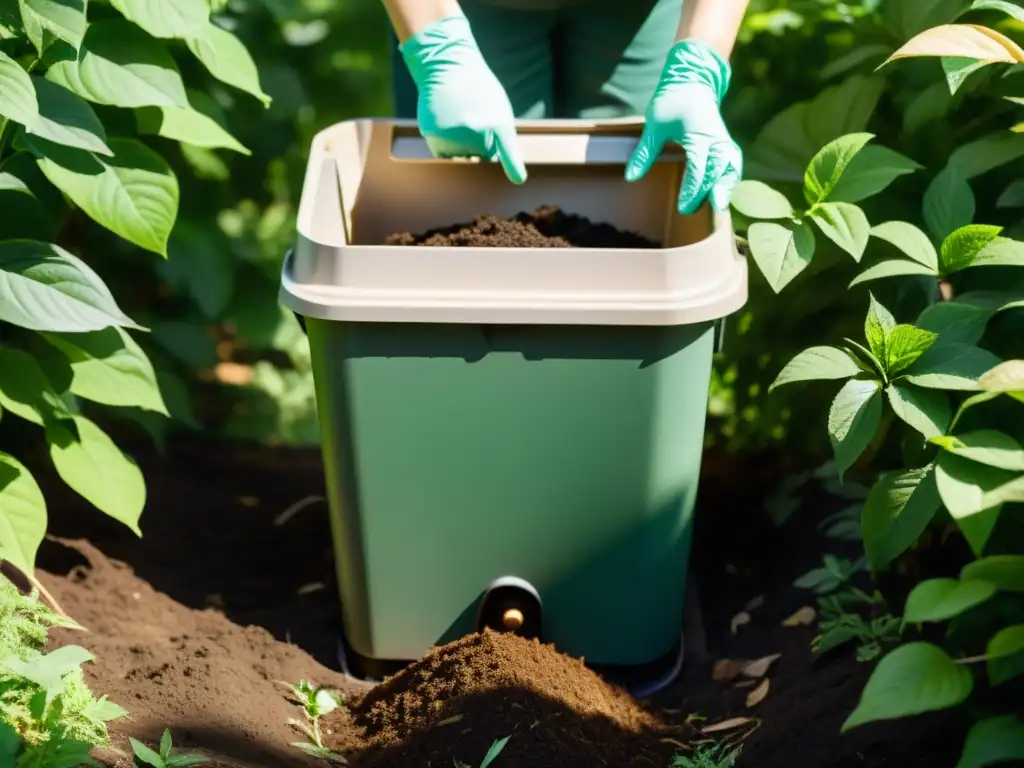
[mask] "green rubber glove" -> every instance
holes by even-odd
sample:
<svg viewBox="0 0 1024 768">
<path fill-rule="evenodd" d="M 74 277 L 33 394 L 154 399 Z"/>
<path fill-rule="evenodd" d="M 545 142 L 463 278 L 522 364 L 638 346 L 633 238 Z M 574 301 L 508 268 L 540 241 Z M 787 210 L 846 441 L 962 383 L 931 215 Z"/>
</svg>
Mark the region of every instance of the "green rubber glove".
<svg viewBox="0 0 1024 768">
<path fill-rule="evenodd" d="M 420 131 L 435 157 L 455 157 L 476 156 L 500 163 L 509 179 L 516 184 L 524 183 L 528 175 L 519 150 L 514 113 L 506 92 L 485 61 L 472 34 L 468 20 L 463 15 L 440 19 L 402 44 L 401 51 L 418 90 L 417 117 Z"/>
<path fill-rule="evenodd" d="M 728 88 L 731 75 L 730 65 L 707 44 L 696 40 L 684 40 L 671 49 L 656 90 L 648 107 L 643 135 L 627 167 L 626 181 L 635 181 L 645 176 L 668 142 L 680 143 L 686 154 L 686 170 L 678 202 L 678 211 L 684 215 L 693 214 L 709 195 L 713 209 L 723 210 L 728 207 L 732 190 L 741 179 L 743 162 L 741 150 L 731 137 L 721 116 L 720 104 Z"/>
</svg>

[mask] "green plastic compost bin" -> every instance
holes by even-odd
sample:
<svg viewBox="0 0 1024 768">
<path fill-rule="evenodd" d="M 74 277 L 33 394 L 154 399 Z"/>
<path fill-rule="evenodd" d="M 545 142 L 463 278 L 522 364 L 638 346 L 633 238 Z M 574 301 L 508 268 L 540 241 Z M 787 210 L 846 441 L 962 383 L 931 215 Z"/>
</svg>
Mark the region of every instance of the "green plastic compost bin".
<svg viewBox="0 0 1024 768">
<path fill-rule="evenodd" d="M 346 638 L 351 649 L 367 660 L 407 661 L 419 658 L 433 646 L 489 626 L 536 636 L 594 664 L 630 667 L 661 659 L 679 644 L 694 502 L 698 484 L 716 322 L 744 305 L 747 292 L 747 263 L 737 250 L 728 213 L 713 214 L 707 206 L 685 218 L 674 210 L 685 159 L 668 152 L 641 182 L 625 183 L 622 172 L 643 127 L 638 121 L 519 123 L 529 181 L 514 187 L 495 164 L 432 158 L 413 123 L 360 119 L 331 126 L 314 139 L 300 207 L 297 244 L 283 266 L 282 302 L 305 320 L 311 349 Z M 484 212 L 508 216 L 546 204 L 639 233 L 664 245 L 658 249 L 529 249 L 384 246 L 388 234 L 466 223 Z"/>
</svg>

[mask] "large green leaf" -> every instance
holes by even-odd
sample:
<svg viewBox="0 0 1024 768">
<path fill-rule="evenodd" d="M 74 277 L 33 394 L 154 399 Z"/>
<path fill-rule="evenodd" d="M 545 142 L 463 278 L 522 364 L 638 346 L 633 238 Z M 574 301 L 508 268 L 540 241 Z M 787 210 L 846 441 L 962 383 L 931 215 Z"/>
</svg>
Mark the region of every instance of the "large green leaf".
<svg viewBox="0 0 1024 768">
<path fill-rule="evenodd" d="M 978 383 L 981 389 L 987 392 L 1008 395 L 1024 403 L 1024 360 L 1011 360 L 996 366 L 979 378 Z"/>
<path fill-rule="evenodd" d="M 124 524 L 137 535 L 142 536 L 138 525 L 146 500 L 146 487 L 141 471 L 96 424 L 82 416 L 76 416 L 74 420 L 75 432 L 60 425 L 52 425 L 46 428 L 51 457 L 61 477 L 70 487 L 103 512 Z"/>
<path fill-rule="evenodd" d="M 1024 179 L 1017 179 L 1009 184 L 1000 196 L 997 202 L 997 207 L 1002 208 L 1017 208 L 1024 207 Z"/>
<path fill-rule="evenodd" d="M 949 164 L 957 168 L 963 178 L 968 180 L 1010 163 L 1024 156 L 1024 136 L 1003 130 L 983 137 L 960 147 L 950 156 Z"/>
<path fill-rule="evenodd" d="M 0 49 L 0 116 L 25 125 L 32 125 L 37 119 L 39 112 L 37 98 L 32 79 L 18 63 Z"/>
<path fill-rule="evenodd" d="M 935 333 L 905 324 L 898 324 L 888 334 L 885 340 L 884 358 L 885 370 L 890 378 L 899 374 L 921 358 L 926 351 L 933 346 L 938 337 Z"/>
<path fill-rule="evenodd" d="M 47 511 L 44 497 L 36 482 L 27 468 L 16 459 L 0 451 L 0 559 L 10 562 L 25 574 L 34 574 L 36 553 L 45 536 L 47 524 Z"/>
<path fill-rule="evenodd" d="M 215 105 L 209 97 L 199 92 L 189 90 L 187 94 L 192 106 L 188 108 L 168 107 L 150 107 L 140 108 L 137 112 L 137 122 L 140 133 L 152 134 L 206 148 L 221 148 L 228 149 L 250 156 L 250 151 L 231 135 L 216 117 Z"/>
<path fill-rule="evenodd" d="M 932 346 L 917 362 L 906 371 L 906 377 L 910 382 L 922 387 L 963 391 L 975 391 L 979 389 L 978 379 L 1001 362 L 996 356 L 984 349 L 964 344 L 943 342 Z"/>
<path fill-rule="evenodd" d="M 102 331 L 80 334 L 46 334 L 46 340 L 65 353 L 74 372 L 70 391 L 84 399 L 112 406 L 136 407 L 168 415 L 152 364 L 144 352 L 126 331 L 119 328 L 112 328 Z"/>
<path fill-rule="evenodd" d="M 235 292 L 235 257 L 230 243 L 214 223 L 202 224 L 188 219 L 179 222 L 171 236 L 168 259 L 157 264 L 157 271 L 164 280 L 176 290 L 192 296 L 203 312 L 211 319 L 219 319 L 229 304 Z"/>
<path fill-rule="evenodd" d="M 126 17 L 154 37 L 187 39 L 203 32 L 209 22 L 210 10 L 207 0 L 134 0 L 111 0 L 111 4 Z"/>
<path fill-rule="evenodd" d="M 991 266 L 1024 266 L 1024 242 L 1003 237 L 997 237 L 985 246 L 974 258 L 970 266 L 974 267 Z"/>
<path fill-rule="evenodd" d="M 735 209 L 748 218 L 765 220 L 790 218 L 795 214 L 792 206 L 784 195 L 762 182 L 747 180 L 737 185 L 732 193 L 731 204 Z"/>
<path fill-rule="evenodd" d="M 943 343 L 954 342 L 973 346 L 983 337 L 987 324 L 995 312 L 989 308 L 953 300 L 935 303 L 922 312 L 917 321 L 917 326 L 938 334 Z"/>
<path fill-rule="evenodd" d="M 0 320 L 38 331 L 77 332 L 100 330 L 112 326 L 135 328 L 139 327 L 122 312 L 100 277 L 78 258 L 55 245 L 29 240 L 0 241 Z"/>
<path fill-rule="evenodd" d="M 810 216 L 824 234 L 838 246 L 859 262 L 863 256 L 870 236 L 871 227 L 865 214 L 858 206 L 849 203 L 833 202 L 819 203 L 812 210 Z"/>
<path fill-rule="evenodd" d="M 859 705 L 842 726 L 843 731 L 874 721 L 895 719 L 953 707 L 967 699 L 973 688 L 973 678 L 970 670 L 957 664 L 940 648 L 929 643 L 915 642 L 898 647 L 883 658 L 874 671 L 865 687 Z"/>
<path fill-rule="evenodd" d="M 899 249 L 902 253 L 917 263 L 929 268 L 935 274 L 938 270 L 938 253 L 926 234 L 917 227 L 909 223 L 900 221 L 891 221 L 875 226 L 871 231 L 871 235 L 887 242 Z"/>
<path fill-rule="evenodd" d="M 49 180 L 98 223 L 142 248 L 166 256 L 168 239 L 177 217 L 179 201 L 179 189 L 177 179 L 170 167 L 157 153 L 135 139 L 111 139 L 109 143 L 114 153 L 113 158 L 102 158 L 83 152 L 36 140 L 31 143 L 41 156 L 38 164 Z"/>
<path fill-rule="evenodd" d="M 967 225 L 956 230 L 946 237 L 942 244 L 940 251 L 940 271 L 944 276 L 970 267 L 982 251 L 997 238 L 1002 228 L 997 226 L 985 225 Z"/>
<path fill-rule="evenodd" d="M 77 50 L 80 46 L 86 30 L 86 0 L 19 0 L 26 32 L 41 54 L 45 47 L 44 32 L 49 32 L 56 38 L 69 44 Z"/>
<path fill-rule="evenodd" d="M 915 161 L 890 149 L 880 146 L 866 146 L 852 159 L 829 196 L 830 200 L 835 202 L 856 203 L 880 193 L 890 186 L 898 177 L 912 173 L 922 167 Z"/>
<path fill-rule="evenodd" d="M 841 476 L 854 464 L 876 435 L 882 416 L 882 395 L 880 382 L 873 380 L 861 380 L 855 379 L 846 383 L 833 402 L 829 413 L 828 428 L 835 455 L 837 469 Z"/>
<path fill-rule="evenodd" d="M 107 136 L 103 125 L 89 104 L 75 93 L 42 77 L 32 77 L 35 86 L 39 107 L 39 117 L 27 126 L 28 133 L 58 144 L 108 155 L 114 154 L 107 144 Z"/>
<path fill-rule="evenodd" d="M 869 309 L 865 321 L 865 335 L 870 351 L 882 365 L 883 371 L 885 367 L 884 361 L 887 357 L 885 348 L 888 337 L 896 326 L 896 322 L 890 311 L 875 299 L 873 295 L 869 295 Z"/>
<path fill-rule="evenodd" d="M 865 270 L 848 285 L 851 288 L 871 281 L 893 277 L 913 275 L 934 276 L 936 272 L 931 268 L 918 263 L 902 259 L 892 259 L 887 261 L 880 262 Z"/>
<path fill-rule="evenodd" d="M 953 517 L 959 519 L 983 512 L 1007 501 L 1004 497 L 1007 486 L 1012 486 L 1018 478 L 1018 473 L 993 467 L 975 462 L 944 450 L 939 456 L 936 474 L 938 487 L 944 503 Z"/>
<path fill-rule="evenodd" d="M 119 19 L 96 21 L 89 25 L 78 60 L 58 62 L 48 69 L 46 77 L 95 103 L 126 108 L 150 106 L 188 107 L 188 101 L 182 80 L 174 61 L 162 45 L 133 24 Z"/>
<path fill-rule="evenodd" d="M 993 429 L 982 429 L 955 436 L 937 438 L 932 441 L 946 451 L 971 461 L 1010 471 L 1024 472 L 1024 449 L 1018 441 L 1009 435 Z"/>
<path fill-rule="evenodd" d="M 990 638 L 986 651 L 988 659 L 988 673 L 990 684 L 994 686 L 1000 685 L 1024 673 L 1024 623 L 1003 628 Z"/>
<path fill-rule="evenodd" d="M 961 580 L 976 579 L 989 581 L 1001 590 L 1013 592 L 1024 592 L 1024 555 L 998 555 L 977 560 L 965 566 L 961 572 Z"/>
<path fill-rule="evenodd" d="M 778 293 L 809 265 L 814 253 L 816 244 L 813 232 L 809 225 L 805 222 L 795 226 L 785 226 L 772 222 L 757 222 L 748 228 L 748 239 L 752 255 L 773 290 Z"/>
<path fill-rule="evenodd" d="M 854 133 L 832 140 L 816 154 L 805 172 L 804 181 L 804 189 L 807 200 L 812 204 L 827 201 L 854 158 L 875 135 L 867 133 Z"/>
<path fill-rule="evenodd" d="M 878 571 L 885 569 L 914 544 L 927 527 L 941 507 L 941 500 L 936 485 L 934 471 L 930 467 L 886 474 L 872 488 L 862 510 L 862 529 L 865 552 L 873 570 Z"/>
<path fill-rule="evenodd" d="M 1013 715 L 992 717 L 978 722 L 971 728 L 965 741 L 964 749 L 956 768 L 984 768 L 997 765 L 1008 765 L 1024 761 L 1024 721 Z"/>
<path fill-rule="evenodd" d="M 72 414 L 63 398 L 56 392 L 35 358 L 25 351 L 9 347 L 0 347 L 0 405 L 15 415 L 38 425 L 42 425 L 53 419 L 71 418 Z"/>
<path fill-rule="evenodd" d="M 258 71 L 254 61 L 242 42 L 230 32 L 210 22 L 202 32 L 187 41 L 189 49 L 204 65 L 211 74 L 220 81 L 253 95 L 266 105 L 270 104 L 271 99 L 262 91 Z"/>
<path fill-rule="evenodd" d="M 847 379 L 859 374 L 863 371 L 854 357 L 846 351 L 838 348 L 819 346 L 804 350 L 791 360 L 780 373 L 771 386 L 770 391 L 785 384 L 805 381 Z"/>
<path fill-rule="evenodd" d="M 949 620 L 986 601 L 996 593 L 996 588 L 990 583 L 983 581 L 963 581 L 945 578 L 937 578 L 921 582 L 912 591 L 907 599 L 904 614 L 904 621 L 911 623 L 940 622 Z"/>
<path fill-rule="evenodd" d="M 972 223 L 976 209 L 975 197 L 968 182 L 954 166 L 947 165 L 932 181 L 926 191 L 923 204 L 925 221 L 933 236 L 940 241 L 959 228 Z"/>
<path fill-rule="evenodd" d="M 1024 22 L 1024 9 L 1014 3 L 1007 0 L 974 0 L 970 8 L 972 10 L 996 10 L 1008 15 L 1020 22 Z"/>
<path fill-rule="evenodd" d="M 927 438 L 943 435 L 948 428 L 952 418 L 952 412 L 948 397 L 944 392 L 922 389 L 906 383 L 896 382 L 887 388 L 888 399 L 896 416 Z"/>
</svg>

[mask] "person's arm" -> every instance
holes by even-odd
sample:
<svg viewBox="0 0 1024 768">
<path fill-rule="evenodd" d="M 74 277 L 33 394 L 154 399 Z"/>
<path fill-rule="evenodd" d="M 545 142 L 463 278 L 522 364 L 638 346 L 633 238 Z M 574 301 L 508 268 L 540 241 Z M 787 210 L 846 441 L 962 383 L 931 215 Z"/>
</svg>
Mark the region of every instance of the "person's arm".
<svg viewBox="0 0 1024 768">
<path fill-rule="evenodd" d="M 439 20 L 449 17 L 462 15 L 462 11 L 457 0 L 382 0 L 400 44 L 405 42 L 414 35 L 426 29 Z"/>
<path fill-rule="evenodd" d="M 680 42 L 689 39 L 699 40 L 708 44 L 725 59 L 729 59 L 736 41 L 750 0 L 690 0 L 685 2 L 676 41 Z M 398 4 L 402 0 L 392 0 Z"/>
</svg>

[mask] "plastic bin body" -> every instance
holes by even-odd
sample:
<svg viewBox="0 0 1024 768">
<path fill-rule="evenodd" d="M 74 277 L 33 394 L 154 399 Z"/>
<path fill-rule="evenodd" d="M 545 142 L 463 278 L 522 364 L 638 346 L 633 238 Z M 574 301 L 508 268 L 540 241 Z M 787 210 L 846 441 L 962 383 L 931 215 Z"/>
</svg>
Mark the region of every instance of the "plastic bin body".
<svg viewBox="0 0 1024 768">
<path fill-rule="evenodd" d="M 679 642 L 694 502 L 699 479 L 715 320 L 741 306 L 746 296 L 746 262 L 736 253 L 728 217 L 704 210 L 684 219 L 672 210 L 682 170 L 678 160 L 657 164 L 645 180 L 627 187 L 621 171 L 638 134 L 633 126 L 596 142 L 594 124 L 573 122 L 550 143 L 547 124 L 525 148 L 532 178 L 523 188 L 507 184 L 497 166 L 431 161 L 408 133 L 387 123 L 364 121 L 336 126 L 318 137 L 310 163 L 296 250 L 285 266 L 281 299 L 305 318 L 311 349 L 346 636 L 354 651 L 372 659 L 407 660 L 474 630 L 479 600 L 494 580 L 513 575 L 534 586 L 543 604 L 543 640 L 596 664 L 639 665 L 661 658 Z M 379 245 L 390 232 L 446 226 L 488 212 L 509 215 L 547 203 L 647 235 L 668 245 L 654 250 L 398 248 Z"/>
</svg>

